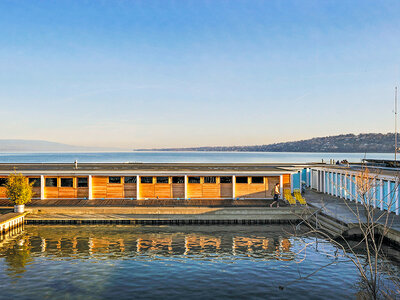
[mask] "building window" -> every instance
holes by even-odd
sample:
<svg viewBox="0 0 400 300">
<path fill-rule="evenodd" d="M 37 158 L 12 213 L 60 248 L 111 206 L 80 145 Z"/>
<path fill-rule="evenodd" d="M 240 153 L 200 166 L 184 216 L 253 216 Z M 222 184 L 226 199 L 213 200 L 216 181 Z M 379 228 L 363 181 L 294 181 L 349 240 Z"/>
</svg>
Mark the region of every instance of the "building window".
<svg viewBox="0 0 400 300">
<path fill-rule="evenodd" d="M 208 176 L 204 177 L 204 183 L 210 183 L 215 184 L 216 182 L 216 177 L 214 176 Z"/>
<path fill-rule="evenodd" d="M 0 186 L 5 186 L 5 185 L 7 182 L 7 178 L 0 178 Z"/>
<path fill-rule="evenodd" d="M 252 177 L 252 183 L 259 184 L 263 184 L 264 182 L 264 178 L 260 176 L 256 176 L 258 177 Z"/>
<path fill-rule="evenodd" d="M 61 178 L 61 187 L 73 187 L 73 178 Z"/>
<path fill-rule="evenodd" d="M 77 187 L 88 187 L 88 178 L 84 177 L 79 177 L 81 178 L 77 178 Z"/>
<path fill-rule="evenodd" d="M 47 178 L 45 179 L 46 187 L 57 187 L 57 178 Z"/>
<path fill-rule="evenodd" d="M 246 183 L 247 185 L 248 181 L 248 177 L 241 176 L 237 176 L 239 177 L 236 177 L 236 183 Z"/>
<path fill-rule="evenodd" d="M 141 183 L 148 184 L 152 184 L 153 182 L 153 177 L 145 176 L 143 177 L 141 177 Z"/>
<path fill-rule="evenodd" d="M 220 177 L 220 183 L 232 183 L 232 177 L 228 176 L 224 176 Z"/>
<path fill-rule="evenodd" d="M 125 184 L 132 183 L 137 183 L 137 179 L 136 176 L 125 176 L 124 178 L 124 182 Z"/>
<path fill-rule="evenodd" d="M 33 187 L 39 187 L 41 186 L 41 182 L 40 177 L 36 177 L 38 178 L 29 178 L 28 181 L 30 185 L 31 183 Z"/>
<path fill-rule="evenodd" d="M 169 183 L 169 178 L 167 176 L 163 176 L 161 177 L 156 177 L 156 182 L 159 183 Z"/>
<path fill-rule="evenodd" d="M 112 184 L 120 184 L 121 182 L 121 177 L 117 176 L 110 176 L 109 179 L 109 183 Z"/>
<path fill-rule="evenodd" d="M 200 177 L 188 177 L 188 183 L 200 183 Z"/>
<path fill-rule="evenodd" d="M 179 183 L 183 184 L 184 182 L 184 177 L 172 177 L 172 183 Z"/>
</svg>

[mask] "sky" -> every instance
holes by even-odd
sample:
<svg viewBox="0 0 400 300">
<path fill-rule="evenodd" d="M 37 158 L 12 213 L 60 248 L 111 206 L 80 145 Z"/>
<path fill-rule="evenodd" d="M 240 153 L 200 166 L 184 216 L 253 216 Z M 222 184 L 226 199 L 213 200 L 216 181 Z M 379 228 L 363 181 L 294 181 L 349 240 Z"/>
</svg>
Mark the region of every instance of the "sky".
<svg viewBox="0 0 400 300">
<path fill-rule="evenodd" d="M 265 144 L 347 133 L 394 132 L 394 87 L 400 84 L 400 1 L 328 1 L 289 1 L 221 1 L 217 0 L 203 1 L 117 1 L 15 1 L 1 0 L 0 6 L 0 139 L 37 139 L 84 146 L 119 147 L 127 149 L 145 148 L 246 145 Z"/>
</svg>

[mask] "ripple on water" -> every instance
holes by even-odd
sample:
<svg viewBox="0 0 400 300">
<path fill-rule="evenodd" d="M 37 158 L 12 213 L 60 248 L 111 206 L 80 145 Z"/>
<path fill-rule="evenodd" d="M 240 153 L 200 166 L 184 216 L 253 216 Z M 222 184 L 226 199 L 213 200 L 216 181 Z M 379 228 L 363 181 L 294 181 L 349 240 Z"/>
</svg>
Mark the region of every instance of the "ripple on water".
<svg viewBox="0 0 400 300">
<path fill-rule="evenodd" d="M 0 298 L 36 299 L 41 298 L 81 298 L 90 299 L 113 298 L 125 299 L 132 298 L 158 298 L 169 299 L 190 298 L 195 299 L 214 298 L 248 298 L 259 299 L 274 298 L 297 299 L 353 297 L 358 290 L 359 276 L 351 263 L 342 258 L 331 257 L 336 249 L 333 245 L 322 241 L 307 248 L 307 252 L 300 252 L 305 242 L 313 242 L 310 238 L 294 238 L 282 230 L 282 226 L 189 226 L 179 227 L 157 226 L 28 226 L 22 236 L 17 238 L 25 241 L 22 246 L 14 240 L 0 248 L 0 280 L 4 291 Z M 306 277 L 317 270 L 313 276 Z M 395 266 L 396 273 L 399 268 Z"/>
</svg>

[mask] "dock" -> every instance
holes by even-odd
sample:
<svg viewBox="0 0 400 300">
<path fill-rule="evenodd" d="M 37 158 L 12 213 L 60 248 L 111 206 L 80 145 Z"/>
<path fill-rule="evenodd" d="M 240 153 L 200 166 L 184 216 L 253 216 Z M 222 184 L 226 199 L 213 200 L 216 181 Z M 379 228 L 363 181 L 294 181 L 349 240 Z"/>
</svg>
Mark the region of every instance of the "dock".
<svg viewBox="0 0 400 300">
<path fill-rule="evenodd" d="M 26 224 L 146 224 L 157 225 L 174 224 L 178 225 L 193 224 L 203 225 L 212 224 L 269 224 L 298 223 L 309 211 L 301 207 L 279 207 L 281 208 L 259 207 L 133 207 L 129 208 L 125 207 L 35 207 L 26 218 Z"/>
<path fill-rule="evenodd" d="M 20 228 L 23 227 L 25 221 L 25 217 L 26 213 L 6 213 L 8 214 L 0 215 L 0 236 L 2 237 L 9 233 L 11 233 L 15 230 Z"/>
<path fill-rule="evenodd" d="M 361 204 L 353 201 L 349 201 L 342 198 L 319 192 L 308 190 L 304 195 L 310 207 L 312 207 L 318 211 L 318 216 L 311 216 L 310 221 L 318 227 L 333 237 L 337 237 L 341 235 L 345 237 L 356 237 L 360 235 L 359 224 L 359 220 L 365 223 L 364 209 Z M 375 219 L 377 226 L 378 233 L 381 233 L 385 225 L 386 218 L 380 218 L 384 214 L 388 214 L 388 231 L 386 235 L 386 241 L 400 247 L 400 216 L 395 213 L 376 209 L 375 212 Z M 351 212 L 353 211 L 358 211 L 359 218 Z"/>
</svg>

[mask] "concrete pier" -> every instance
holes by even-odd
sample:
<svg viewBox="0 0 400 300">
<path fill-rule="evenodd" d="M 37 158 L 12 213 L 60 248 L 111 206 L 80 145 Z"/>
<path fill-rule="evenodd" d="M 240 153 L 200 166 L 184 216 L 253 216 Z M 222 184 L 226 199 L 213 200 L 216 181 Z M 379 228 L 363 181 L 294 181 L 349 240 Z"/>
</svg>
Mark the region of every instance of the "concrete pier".
<svg viewBox="0 0 400 300">
<path fill-rule="evenodd" d="M 305 197 L 309 206 L 319 211 L 318 216 L 318 226 L 333 237 L 341 235 L 345 237 L 356 237 L 361 234 L 359 222 L 365 222 L 365 215 L 364 208 L 360 203 L 335 196 L 313 191 L 306 191 Z M 374 215 L 376 223 L 377 234 L 382 233 L 386 225 L 387 232 L 384 236 L 388 242 L 400 247 L 400 216 L 394 212 L 390 212 L 383 210 L 376 209 Z M 314 215 L 312 221 L 316 222 Z"/>
<path fill-rule="evenodd" d="M 29 209 L 31 213 L 26 217 L 26 224 L 125 224 L 268 224 L 295 223 L 304 218 L 310 213 L 310 210 L 300 207 L 289 207 L 273 208 L 265 207 L 261 208 L 257 207 L 226 207 L 222 208 L 208 207 L 139 207 L 132 208 L 121 207 L 37 207 Z"/>
<path fill-rule="evenodd" d="M 5 235 L 16 228 L 23 227 L 26 213 L 8 213 L 0 216 L 0 234 L 1 236 Z"/>
</svg>

